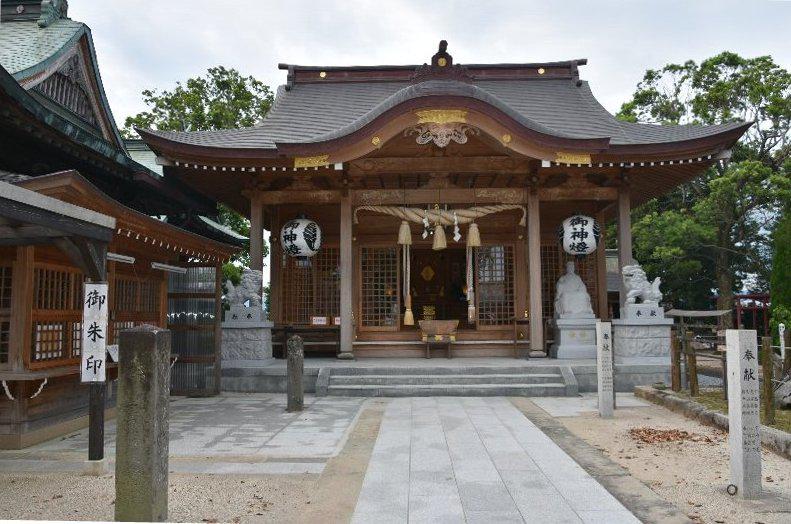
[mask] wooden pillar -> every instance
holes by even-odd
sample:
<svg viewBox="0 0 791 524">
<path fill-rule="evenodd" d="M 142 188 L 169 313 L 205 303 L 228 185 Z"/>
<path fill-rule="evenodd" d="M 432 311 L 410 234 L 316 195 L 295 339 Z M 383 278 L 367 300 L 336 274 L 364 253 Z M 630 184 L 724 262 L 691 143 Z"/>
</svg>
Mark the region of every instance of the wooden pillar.
<svg viewBox="0 0 791 524">
<path fill-rule="evenodd" d="M 21 246 L 16 248 L 16 258 L 13 264 L 12 283 L 12 293 L 13 305 L 11 313 L 11 321 L 9 337 L 9 362 L 12 371 L 22 371 L 31 358 L 31 351 L 32 312 L 34 301 L 33 291 L 34 285 L 34 246 Z"/>
<path fill-rule="evenodd" d="M 353 265 L 352 230 L 352 201 L 350 195 L 346 195 L 341 198 L 340 209 L 340 313 L 341 318 L 340 335 L 340 351 L 337 358 L 344 359 L 353 359 L 354 326 L 352 318 L 353 308 L 352 304 L 353 286 L 352 269 Z"/>
<path fill-rule="evenodd" d="M 250 268 L 256 270 L 263 271 L 263 225 L 262 202 L 257 194 L 251 197 L 250 206 L 250 260 Z"/>
<path fill-rule="evenodd" d="M 605 233 L 606 229 L 603 214 L 599 214 L 596 218 L 601 228 L 601 234 L 598 247 L 596 253 L 596 267 L 598 296 L 596 297 L 598 308 L 598 317 L 602 320 L 609 320 L 608 301 L 607 276 L 606 257 L 606 242 Z"/>
<path fill-rule="evenodd" d="M 275 235 L 279 233 L 280 227 L 279 208 L 273 206 L 270 210 L 270 241 L 269 245 L 270 249 L 270 304 L 269 319 L 276 324 L 282 323 L 282 315 L 281 300 L 282 294 L 281 290 L 282 284 L 281 274 L 282 266 L 282 253 L 279 239 Z"/>
<path fill-rule="evenodd" d="M 543 351 L 544 347 L 542 300 L 542 282 L 540 248 L 540 213 L 538 192 L 532 188 L 528 193 L 528 254 L 529 284 L 530 346 L 532 351 Z"/>
<path fill-rule="evenodd" d="M 633 264 L 631 225 L 631 220 L 630 216 L 631 206 L 630 190 L 625 181 L 619 186 L 617 206 L 617 218 L 618 250 L 620 289 L 620 307 L 623 308 L 626 298 L 626 290 L 620 277 L 623 266 Z"/>
</svg>

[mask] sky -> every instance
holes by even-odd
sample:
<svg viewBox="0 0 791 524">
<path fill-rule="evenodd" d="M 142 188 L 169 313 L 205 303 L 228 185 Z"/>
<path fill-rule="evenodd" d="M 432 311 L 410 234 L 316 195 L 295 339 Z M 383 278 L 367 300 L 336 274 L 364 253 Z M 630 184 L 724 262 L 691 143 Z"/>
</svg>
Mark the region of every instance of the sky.
<svg viewBox="0 0 791 524">
<path fill-rule="evenodd" d="M 508 1 L 342 0 L 307 1 L 199 0 L 70 0 L 69 17 L 87 23 L 92 31 L 104 86 L 115 117 L 120 127 L 126 117 L 146 109 L 141 96 L 142 89 L 170 89 L 178 82 L 204 73 L 209 67 L 220 65 L 236 68 L 246 75 L 252 75 L 273 87 L 285 83 L 285 71 L 277 70 L 278 63 L 317 65 L 419 64 L 429 61 L 441 39 L 446 39 L 455 63 L 533 62 L 588 58 L 588 65 L 581 68 L 581 77 L 589 81 L 594 93 L 606 108 L 614 113 L 628 99 L 646 69 L 691 59 L 698 61 L 727 49 L 748 57 L 769 54 L 781 65 L 791 69 L 791 0 L 583 0 Z"/>
<path fill-rule="evenodd" d="M 506 63 L 553 61 L 588 58 L 580 73 L 601 103 L 613 113 L 629 98 L 646 69 L 689 60 L 699 61 L 727 49 L 747 57 L 771 54 L 779 65 L 791 69 L 791 0 L 525 0 L 521 1 L 331 0 L 316 1 L 188 0 L 70 0 L 69 16 L 91 27 L 105 91 L 120 128 L 125 118 L 146 109 L 140 92 L 145 89 L 172 89 L 176 82 L 204 74 L 209 67 L 223 65 L 255 77 L 274 88 L 285 82 L 285 71 L 278 70 L 278 63 L 313 65 L 423 64 L 436 52 L 439 40 L 446 39 L 455 63 Z M 268 281 L 268 266 L 263 277 Z"/>
</svg>

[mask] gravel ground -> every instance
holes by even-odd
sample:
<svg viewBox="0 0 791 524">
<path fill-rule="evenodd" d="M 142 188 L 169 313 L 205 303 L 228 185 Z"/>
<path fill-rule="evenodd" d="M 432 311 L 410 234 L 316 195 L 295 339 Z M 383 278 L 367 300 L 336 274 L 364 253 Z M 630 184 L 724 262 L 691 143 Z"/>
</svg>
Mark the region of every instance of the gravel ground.
<svg viewBox="0 0 791 524">
<path fill-rule="evenodd" d="M 244 477 L 240 476 L 170 474 L 169 520 L 180 522 L 292 522 L 310 505 L 318 475 L 287 475 Z M 114 521 L 114 475 L 107 475 L 99 478 L 57 473 L 53 474 L 0 474 L 0 519 L 77 520 Z"/>
<path fill-rule="evenodd" d="M 586 413 L 576 417 L 565 417 L 557 419 L 574 434 L 598 448 L 665 499 L 681 509 L 697 522 L 718 523 L 787 523 L 791 521 L 791 462 L 765 449 L 763 456 L 763 486 L 766 496 L 759 501 L 747 501 L 727 495 L 725 489 L 729 482 L 729 459 L 726 433 L 700 424 L 658 406 L 618 409 L 614 419 L 604 420 L 595 413 Z M 671 442 L 647 444 L 633 440 L 628 433 L 630 428 L 645 426 L 657 429 L 678 429 L 709 437 L 712 442 Z"/>
</svg>

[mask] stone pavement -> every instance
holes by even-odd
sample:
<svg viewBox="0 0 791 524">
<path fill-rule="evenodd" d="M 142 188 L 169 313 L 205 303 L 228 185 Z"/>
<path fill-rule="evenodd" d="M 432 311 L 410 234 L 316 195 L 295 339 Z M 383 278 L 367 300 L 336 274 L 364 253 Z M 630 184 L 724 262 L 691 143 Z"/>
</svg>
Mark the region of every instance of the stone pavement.
<svg viewBox="0 0 791 524">
<path fill-rule="evenodd" d="M 575 417 L 579 416 L 583 413 L 598 412 L 598 393 L 584 393 L 577 397 L 531 398 L 530 400 L 553 417 Z M 616 402 L 618 408 L 630 408 L 652 406 L 650 402 L 644 401 L 635 397 L 634 393 L 617 393 Z"/>
<path fill-rule="evenodd" d="M 630 512 L 505 398 L 476 398 L 430 397 L 394 399 L 387 406 L 353 517 L 354 523 L 455 522 L 597 522 L 616 523 L 639 522 Z"/>
<path fill-rule="evenodd" d="M 260 474 L 321 473 L 327 460 L 339 453 L 364 401 L 360 399 L 306 397 L 304 412 L 298 413 L 285 413 L 285 397 L 281 394 L 226 394 L 208 398 L 174 398 L 170 404 L 170 468 L 172 472 L 195 473 Z M 84 430 L 19 451 L 0 451 L 0 472 L 80 471 L 84 467 L 83 460 L 87 458 L 88 432 Z M 105 426 L 105 454 L 111 463 L 115 453 L 116 423 L 110 419 Z"/>
</svg>

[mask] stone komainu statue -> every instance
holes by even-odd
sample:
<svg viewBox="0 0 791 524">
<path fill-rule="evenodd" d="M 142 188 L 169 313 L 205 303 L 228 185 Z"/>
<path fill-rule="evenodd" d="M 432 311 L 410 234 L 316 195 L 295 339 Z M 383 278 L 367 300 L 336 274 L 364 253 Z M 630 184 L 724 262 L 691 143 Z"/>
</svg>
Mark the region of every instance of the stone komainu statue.
<svg viewBox="0 0 791 524">
<path fill-rule="evenodd" d="M 658 304 L 661 300 L 663 296 L 659 288 L 661 283 L 660 277 L 656 277 L 652 283 L 648 281 L 646 274 L 638 263 L 633 265 L 627 265 L 622 268 L 622 276 L 627 292 L 626 304 L 632 304 L 636 303 L 636 299 L 640 298 L 642 303 L 651 303 Z"/>
<path fill-rule="evenodd" d="M 242 273 L 240 282 L 238 286 L 234 286 L 230 281 L 225 282 L 228 290 L 226 296 L 231 306 L 243 307 L 249 300 L 249 307 L 260 309 L 262 302 L 262 271 L 245 268 Z"/>
</svg>

